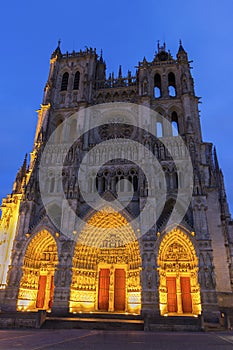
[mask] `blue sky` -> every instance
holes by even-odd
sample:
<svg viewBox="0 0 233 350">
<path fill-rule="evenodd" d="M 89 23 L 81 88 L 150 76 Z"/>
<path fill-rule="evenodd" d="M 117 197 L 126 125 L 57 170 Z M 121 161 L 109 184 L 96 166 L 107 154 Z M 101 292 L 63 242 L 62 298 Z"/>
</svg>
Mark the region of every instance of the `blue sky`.
<svg viewBox="0 0 233 350">
<path fill-rule="evenodd" d="M 1 118 L 0 139 L 0 198 L 11 192 L 15 175 L 23 160 L 25 153 L 32 150 L 33 140 L 37 119 L 36 111 L 42 101 L 42 96 L 48 73 L 50 56 L 57 44 L 57 39 L 62 38 L 61 48 L 63 52 L 82 49 L 86 46 L 96 47 L 98 52 L 103 49 L 108 71 L 118 72 L 119 63 L 123 65 L 123 74 L 129 69 L 133 71 L 139 60 L 146 56 L 147 60 L 152 60 L 157 46 L 157 40 L 165 40 L 174 57 L 177 51 L 179 39 L 182 39 L 184 47 L 193 61 L 193 74 L 195 81 L 196 94 L 202 97 L 200 108 L 203 139 L 212 142 L 216 145 L 219 161 L 224 173 L 228 198 L 233 213 L 233 183 L 232 179 L 233 161 L 233 113 L 232 109 L 233 51 L 233 4 L 232 0 L 212 1 L 152 0 L 116 1 L 95 0 L 86 1 L 72 0 L 68 2 L 60 1 L 34 1 L 15 1 L 1 3 L 1 21 L 0 25 L 1 45 L 0 114 Z"/>
</svg>

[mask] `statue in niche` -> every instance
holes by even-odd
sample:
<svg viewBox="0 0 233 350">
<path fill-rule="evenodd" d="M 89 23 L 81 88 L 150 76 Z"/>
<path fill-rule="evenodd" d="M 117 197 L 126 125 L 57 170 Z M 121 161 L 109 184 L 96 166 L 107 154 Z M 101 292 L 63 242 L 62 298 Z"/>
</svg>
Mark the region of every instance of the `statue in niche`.
<svg viewBox="0 0 233 350">
<path fill-rule="evenodd" d="M 192 133 L 193 131 L 193 124 L 191 120 L 190 116 L 187 117 L 186 127 L 187 133 Z"/>
<path fill-rule="evenodd" d="M 164 159 L 165 155 L 165 152 L 164 147 L 161 143 L 159 149 L 160 159 Z"/>
<path fill-rule="evenodd" d="M 147 80 L 144 80 L 143 85 L 143 95 L 147 95 L 148 93 L 148 84 Z"/>
<path fill-rule="evenodd" d="M 206 288 L 210 289 L 214 287 L 213 273 L 212 269 L 205 269 L 205 284 Z"/>
<path fill-rule="evenodd" d="M 150 267 L 148 267 L 146 273 L 146 280 L 148 289 L 151 289 L 152 287 L 152 268 Z"/>
<path fill-rule="evenodd" d="M 19 280 L 19 276 L 17 267 L 15 266 L 13 266 L 10 271 L 9 282 L 7 283 L 11 286 L 15 286 L 16 282 Z"/>
</svg>

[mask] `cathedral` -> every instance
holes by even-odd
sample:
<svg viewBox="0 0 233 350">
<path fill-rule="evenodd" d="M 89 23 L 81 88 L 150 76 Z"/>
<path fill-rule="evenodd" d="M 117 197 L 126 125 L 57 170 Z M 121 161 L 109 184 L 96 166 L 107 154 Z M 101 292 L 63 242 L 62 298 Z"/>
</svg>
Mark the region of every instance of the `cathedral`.
<svg viewBox="0 0 233 350">
<path fill-rule="evenodd" d="M 2 200 L 0 226 L 0 305 L 2 312 L 38 312 L 42 310 L 55 315 L 85 314 L 92 313 L 139 315 L 144 318 L 177 316 L 202 318 L 205 322 L 220 321 L 222 313 L 230 314 L 233 303 L 233 223 L 229 211 L 222 172 L 218 162 L 216 151 L 212 143 L 203 141 L 198 107 L 200 98 L 195 95 L 194 85 L 187 53 L 180 42 L 177 54 L 173 56 L 164 44 L 158 46 L 152 61 L 143 60 L 138 63 L 135 74 L 130 71 L 124 76 L 120 65 L 118 75 L 111 74 L 106 77 L 106 64 L 101 53 L 97 54 L 96 49 L 87 48 L 78 52 L 61 53 L 60 42 L 50 58 L 50 68 L 42 103 L 38 113 L 38 121 L 30 159 L 26 156 L 14 182 L 12 192 Z"/>
</svg>

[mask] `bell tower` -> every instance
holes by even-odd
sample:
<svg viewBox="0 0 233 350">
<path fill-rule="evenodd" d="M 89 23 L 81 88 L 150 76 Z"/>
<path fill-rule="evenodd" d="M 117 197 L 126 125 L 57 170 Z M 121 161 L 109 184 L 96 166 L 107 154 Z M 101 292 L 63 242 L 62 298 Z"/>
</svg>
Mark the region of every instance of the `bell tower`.
<svg viewBox="0 0 233 350">
<path fill-rule="evenodd" d="M 188 56 L 183 47 L 181 41 L 175 60 L 171 55 L 170 51 L 166 49 L 166 44 L 160 45 L 158 41 L 157 51 L 152 62 L 148 62 L 144 56 L 143 62 L 139 62 L 138 70 L 139 86 L 139 94 L 145 98 L 146 95 L 151 106 L 171 122 L 177 123 L 178 131 L 181 136 L 192 135 L 194 139 L 198 142 L 202 141 L 198 107 L 199 98 L 195 95 L 193 79 L 190 70 L 191 69 L 190 65 L 191 61 L 188 60 Z M 169 135 L 168 131 L 164 131 L 164 135 Z"/>
</svg>

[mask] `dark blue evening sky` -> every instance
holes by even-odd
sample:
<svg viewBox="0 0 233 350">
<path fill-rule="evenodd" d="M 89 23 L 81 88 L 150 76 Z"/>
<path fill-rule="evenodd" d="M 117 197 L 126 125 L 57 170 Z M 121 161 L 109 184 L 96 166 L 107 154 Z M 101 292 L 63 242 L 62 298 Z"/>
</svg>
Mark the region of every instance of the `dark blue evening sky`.
<svg viewBox="0 0 233 350">
<path fill-rule="evenodd" d="M 61 46 L 62 52 L 82 49 L 86 46 L 96 47 L 98 52 L 103 49 L 108 71 L 117 73 L 119 64 L 123 65 L 123 74 L 129 69 L 133 71 L 139 60 L 146 56 L 147 60 L 152 60 L 157 46 L 157 40 L 165 40 L 174 57 L 177 51 L 180 38 L 184 47 L 193 61 L 193 74 L 195 81 L 196 95 L 203 97 L 200 105 L 203 140 L 213 142 L 216 146 L 220 164 L 224 172 L 228 198 L 233 213 L 233 112 L 232 108 L 233 56 L 233 2 L 229 0 L 201 0 L 191 1 L 177 0 L 111 1 L 100 0 L 82 1 L 78 0 L 64 1 L 34 1 L 17 0 L 1 3 L 1 20 L 0 24 L 1 44 L 0 114 L 1 118 L 0 141 L 0 198 L 11 192 L 13 181 L 26 153 L 32 150 L 33 140 L 37 119 L 36 111 L 40 106 L 49 68 L 50 55 L 57 45 L 58 37 L 62 40 Z"/>
</svg>

